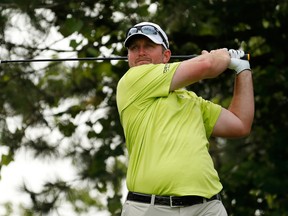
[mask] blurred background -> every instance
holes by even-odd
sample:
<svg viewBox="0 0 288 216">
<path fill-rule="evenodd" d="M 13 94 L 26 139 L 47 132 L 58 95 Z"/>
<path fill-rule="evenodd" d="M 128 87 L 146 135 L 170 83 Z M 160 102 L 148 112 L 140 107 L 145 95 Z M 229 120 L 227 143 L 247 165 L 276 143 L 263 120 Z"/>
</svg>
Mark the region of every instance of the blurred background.
<svg viewBox="0 0 288 216">
<path fill-rule="evenodd" d="M 288 149 L 287 145 L 288 133 L 288 66 L 287 24 L 288 16 L 288 2 L 284 0 L 252 0 L 248 1 L 232 0 L 182 0 L 180 5 L 179 1 L 165 0 L 160 1 L 148 0 L 97 0 L 0 0 L 0 60 L 45 58 L 58 58 L 114 56 L 126 56 L 127 52 L 123 45 L 127 29 L 138 22 L 151 21 L 159 24 L 168 35 L 173 55 L 201 54 L 201 50 L 210 50 L 225 47 L 235 49 L 241 48 L 252 55 L 250 63 L 253 70 L 256 107 L 255 118 L 251 136 L 241 139 L 233 140 L 212 138 L 210 150 L 224 187 L 222 196 L 229 215 L 281 216 L 288 215 Z M 47 215 L 51 216 L 96 215 L 105 215 L 119 216 L 127 191 L 125 184 L 126 165 L 128 160 L 122 128 L 120 124 L 115 98 L 116 85 L 128 68 L 127 61 L 84 61 L 64 62 L 20 63 L 0 63 L 0 214 L 4 216 L 26 216 Z M 232 95 L 235 74 L 228 70 L 216 79 L 202 81 L 188 87 L 199 95 L 227 107 Z"/>
</svg>

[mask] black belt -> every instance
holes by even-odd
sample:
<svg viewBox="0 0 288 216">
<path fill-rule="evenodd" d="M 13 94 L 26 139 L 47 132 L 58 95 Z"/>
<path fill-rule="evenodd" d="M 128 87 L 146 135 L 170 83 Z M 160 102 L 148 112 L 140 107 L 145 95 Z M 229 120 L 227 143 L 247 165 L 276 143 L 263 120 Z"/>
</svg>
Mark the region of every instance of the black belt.
<svg viewBox="0 0 288 216">
<path fill-rule="evenodd" d="M 199 204 L 207 202 L 214 200 L 221 200 L 220 194 L 216 194 L 210 198 L 206 198 L 199 196 L 159 196 L 155 196 L 154 204 L 157 205 L 164 205 L 172 207 L 182 207 L 189 206 L 197 204 Z M 127 198 L 127 200 L 139 202 L 144 203 L 153 203 L 153 197 L 152 195 L 144 194 L 139 193 L 129 192 Z"/>
</svg>

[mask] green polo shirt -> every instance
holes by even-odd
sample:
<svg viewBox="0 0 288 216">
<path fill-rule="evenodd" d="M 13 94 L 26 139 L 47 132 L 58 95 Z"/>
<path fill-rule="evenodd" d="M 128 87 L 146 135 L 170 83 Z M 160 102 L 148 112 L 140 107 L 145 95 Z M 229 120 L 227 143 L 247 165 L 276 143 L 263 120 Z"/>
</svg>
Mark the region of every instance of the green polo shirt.
<svg viewBox="0 0 288 216">
<path fill-rule="evenodd" d="M 129 157 L 129 161 L 127 175 L 127 186 L 129 191 L 149 194 L 164 195 L 174 195 L 178 196 L 189 195 L 196 195 L 208 198 L 218 193 L 222 188 L 218 175 L 214 167 L 212 159 L 208 152 L 209 144 L 208 140 L 221 111 L 221 107 L 206 100 L 189 91 L 183 90 L 169 91 L 171 81 L 176 70 L 180 63 L 173 63 L 169 64 L 151 64 L 134 67 L 129 70 L 120 80 L 117 87 L 117 104 L 122 126 L 124 130 Z"/>
</svg>

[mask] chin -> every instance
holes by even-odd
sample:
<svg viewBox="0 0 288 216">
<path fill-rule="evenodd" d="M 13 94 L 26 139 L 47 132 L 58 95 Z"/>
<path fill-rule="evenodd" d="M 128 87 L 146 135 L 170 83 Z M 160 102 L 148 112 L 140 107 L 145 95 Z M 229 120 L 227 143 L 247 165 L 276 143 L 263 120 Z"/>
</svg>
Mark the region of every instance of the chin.
<svg viewBox="0 0 288 216">
<path fill-rule="evenodd" d="M 149 61 L 140 61 L 135 64 L 137 66 L 147 64 L 151 64 L 151 62 Z"/>
</svg>

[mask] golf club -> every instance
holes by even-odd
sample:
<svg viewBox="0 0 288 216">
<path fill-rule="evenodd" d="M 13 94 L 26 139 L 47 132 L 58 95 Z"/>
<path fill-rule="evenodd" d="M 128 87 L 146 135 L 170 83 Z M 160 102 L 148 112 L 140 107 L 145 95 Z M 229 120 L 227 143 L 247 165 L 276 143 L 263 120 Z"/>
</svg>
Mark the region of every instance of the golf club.
<svg viewBox="0 0 288 216">
<path fill-rule="evenodd" d="M 18 63 L 37 62 L 49 62 L 72 61 L 103 61 L 122 60 L 126 60 L 129 58 L 126 56 L 113 56 L 111 57 L 94 57 L 76 58 L 67 58 L 45 59 L 29 59 L 11 60 L 0 60 L 0 64 L 3 63 Z M 197 56 L 199 56 L 195 54 L 193 55 L 173 55 L 172 54 L 171 59 L 175 59 L 184 60 L 193 58 Z M 245 54 L 241 59 L 248 60 L 249 62 L 250 58 L 250 54 Z"/>
</svg>

